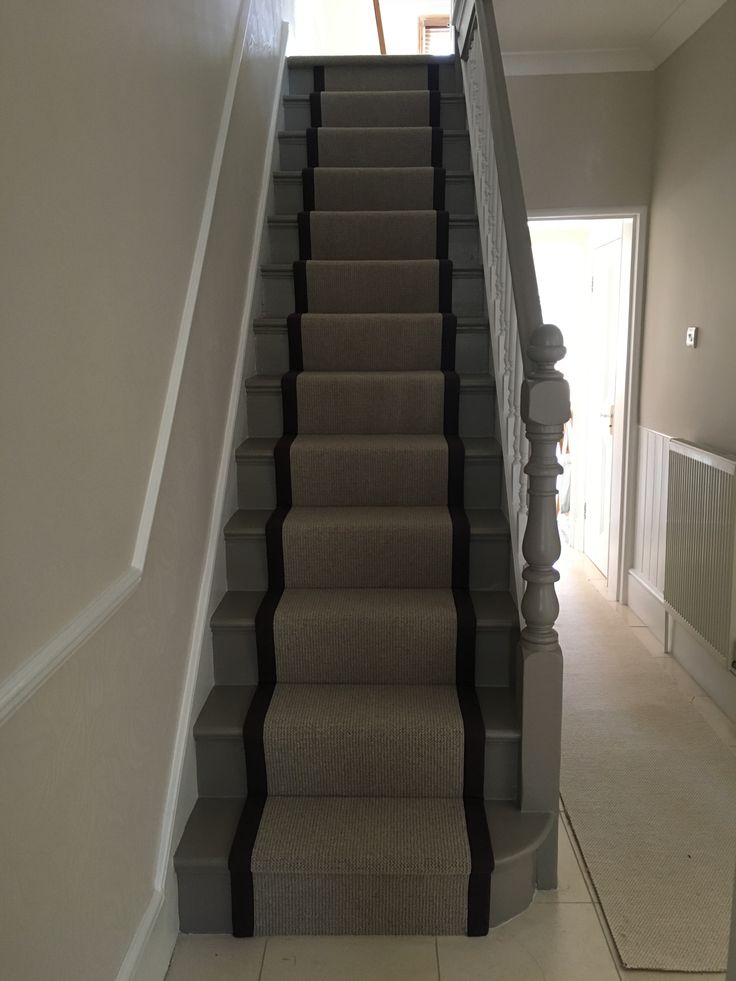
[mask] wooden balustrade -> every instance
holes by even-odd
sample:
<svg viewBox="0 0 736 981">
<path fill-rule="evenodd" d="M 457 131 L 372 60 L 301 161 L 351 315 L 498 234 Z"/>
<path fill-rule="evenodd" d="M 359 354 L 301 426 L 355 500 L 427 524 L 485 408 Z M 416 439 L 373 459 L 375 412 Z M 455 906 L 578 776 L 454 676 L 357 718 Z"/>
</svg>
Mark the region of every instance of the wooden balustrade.
<svg viewBox="0 0 736 981">
<path fill-rule="evenodd" d="M 543 323 L 522 184 L 492 0 L 454 0 L 453 19 L 463 71 L 490 324 L 491 353 L 496 382 L 500 437 L 504 454 L 506 494 L 520 614 L 522 622 L 519 695 L 522 720 L 522 810 L 556 810 L 559 790 L 562 660 L 555 624 L 559 611 L 555 587 L 559 575 L 554 566 L 561 552 L 556 515 L 556 481 L 561 471 L 555 451 L 570 413 L 568 384 L 554 365 L 566 354 L 560 329 Z M 556 852 L 551 844 L 540 871 L 540 881 L 552 886 L 556 880 Z"/>
</svg>

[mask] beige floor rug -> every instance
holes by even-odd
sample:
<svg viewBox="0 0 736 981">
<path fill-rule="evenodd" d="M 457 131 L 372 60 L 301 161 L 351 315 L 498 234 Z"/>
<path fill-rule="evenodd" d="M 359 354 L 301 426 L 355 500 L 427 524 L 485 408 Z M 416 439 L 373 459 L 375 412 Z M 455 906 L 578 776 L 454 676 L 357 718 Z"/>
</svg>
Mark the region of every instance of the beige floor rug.
<svg viewBox="0 0 736 981">
<path fill-rule="evenodd" d="M 569 553 L 563 558 L 560 633 L 565 659 L 562 797 L 622 962 L 628 968 L 694 972 L 725 971 L 736 844 L 736 755 L 699 711 L 669 656 L 655 657 L 639 639 L 643 632 L 627 625 L 627 610 L 609 603 L 588 579 L 591 568 Z"/>
</svg>

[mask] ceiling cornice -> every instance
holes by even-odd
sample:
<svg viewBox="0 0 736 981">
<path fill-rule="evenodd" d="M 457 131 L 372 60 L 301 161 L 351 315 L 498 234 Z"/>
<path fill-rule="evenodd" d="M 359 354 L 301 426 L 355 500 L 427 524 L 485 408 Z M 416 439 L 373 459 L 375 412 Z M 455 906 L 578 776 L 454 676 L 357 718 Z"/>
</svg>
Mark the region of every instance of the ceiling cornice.
<svg viewBox="0 0 736 981">
<path fill-rule="evenodd" d="M 727 0 L 683 0 L 683 2 L 655 33 L 640 46 L 620 49 L 602 49 L 559 51 L 512 51 L 503 53 L 504 68 L 508 76 L 653 71 L 694 34 Z"/>
</svg>

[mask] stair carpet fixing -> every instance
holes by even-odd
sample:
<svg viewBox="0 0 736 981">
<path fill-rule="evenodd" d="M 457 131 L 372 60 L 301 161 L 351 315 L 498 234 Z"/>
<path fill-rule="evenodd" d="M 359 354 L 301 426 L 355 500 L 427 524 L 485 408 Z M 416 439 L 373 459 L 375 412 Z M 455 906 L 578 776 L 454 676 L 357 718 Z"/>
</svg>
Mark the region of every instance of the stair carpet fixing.
<svg viewBox="0 0 736 981">
<path fill-rule="evenodd" d="M 328 60 L 322 65 L 291 61 L 292 96 L 286 99 L 286 120 L 303 124 L 302 212 L 271 218 L 271 252 L 295 262 L 263 268 L 266 316 L 256 323 L 257 359 L 273 370 L 247 382 L 250 437 L 237 452 L 241 509 L 225 526 L 229 591 L 212 619 L 216 684 L 195 726 L 200 796 L 176 854 L 182 930 L 231 930 L 236 936 L 294 934 L 485 934 L 491 918 L 493 808 L 484 798 L 514 801 L 519 742 L 513 695 L 515 618 L 508 590 L 508 531 L 500 512 L 500 468 L 489 376 L 458 376 L 456 352 L 478 373 L 489 365 L 482 290 L 457 277 L 449 252 L 478 255 L 473 216 L 457 221 L 446 209 L 443 113 L 463 111 L 462 97 L 440 89 L 455 85 L 455 65 L 450 59 Z M 286 133 L 281 154 L 294 153 L 293 133 Z M 460 319 L 453 303 L 453 291 L 462 299 Z"/>
</svg>

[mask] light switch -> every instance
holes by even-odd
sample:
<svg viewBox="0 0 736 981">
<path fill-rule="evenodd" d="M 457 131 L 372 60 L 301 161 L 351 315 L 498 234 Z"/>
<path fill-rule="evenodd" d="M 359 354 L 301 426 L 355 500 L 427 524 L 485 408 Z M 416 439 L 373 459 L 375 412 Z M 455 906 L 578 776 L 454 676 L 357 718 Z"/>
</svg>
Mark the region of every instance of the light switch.
<svg viewBox="0 0 736 981">
<path fill-rule="evenodd" d="M 686 329 L 686 346 L 692 348 L 696 348 L 697 344 L 698 334 L 698 326 L 691 326 Z"/>
</svg>

